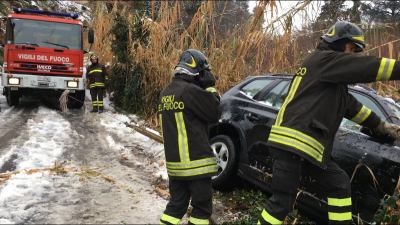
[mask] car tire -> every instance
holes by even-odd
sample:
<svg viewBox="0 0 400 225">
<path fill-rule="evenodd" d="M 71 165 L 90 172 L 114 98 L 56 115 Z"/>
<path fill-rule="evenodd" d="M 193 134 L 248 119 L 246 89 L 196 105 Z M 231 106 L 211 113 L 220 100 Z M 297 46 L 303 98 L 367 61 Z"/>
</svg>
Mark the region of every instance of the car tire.
<svg viewBox="0 0 400 225">
<path fill-rule="evenodd" d="M 218 169 L 218 174 L 212 178 L 212 184 L 214 189 L 222 191 L 229 191 L 233 189 L 236 185 L 238 180 L 237 173 L 237 159 L 236 148 L 232 140 L 229 136 L 223 135 L 219 135 L 214 137 L 210 141 L 211 147 L 214 154 L 217 159 Z"/>
</svg>

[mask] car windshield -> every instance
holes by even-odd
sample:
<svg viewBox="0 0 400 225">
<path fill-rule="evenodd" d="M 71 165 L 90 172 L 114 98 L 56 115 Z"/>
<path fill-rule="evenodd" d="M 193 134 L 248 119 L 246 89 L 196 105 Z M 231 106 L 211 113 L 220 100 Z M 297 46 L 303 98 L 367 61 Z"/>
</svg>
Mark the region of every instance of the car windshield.
<svg viewBox="0 0 400 225">
<path fill-rule="evenodd" d="M 252 98 L 265 87 L 270 84 L 273 80 L 271 79 L 256 79 L 247 84 L 241 88 L 241 92 L 247 96 L 247 97 Z"/>
<path fill-rule="evenodd" d="M 37 46 L 49 47 L 54 48 L 77 49 L 77 50 L 82 49 L 81 30 L 81 26 L 77 24 L 69 24 L 25 19 L 11 19 L 11 31 L 13 35 L 11 35 L 12 38 L 11 43 L 16 44 L 27 44 Z"/>
</svg>

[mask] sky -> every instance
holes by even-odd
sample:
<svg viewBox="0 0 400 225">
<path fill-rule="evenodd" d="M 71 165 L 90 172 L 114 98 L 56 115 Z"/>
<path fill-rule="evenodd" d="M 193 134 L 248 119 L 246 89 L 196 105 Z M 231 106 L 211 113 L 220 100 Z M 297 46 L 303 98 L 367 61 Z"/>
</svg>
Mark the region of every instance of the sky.
<svg viewBox="0 0 400 225">
<path fill-rule="evenodd" d="M 319 0 L 318 1 L 314 1 L 306 8 L 305 12 L 301 12 L 297 13 L 293 20 L 293 25 L 295 29 L 300 29 L 305 22 L 306 21 L 315 20 L 320 13 L 321 7 L 324 3 L 323 1 Z M 265 16 L 266 19 L 265 24 L 266 25 L 271 21 L 280 16 L 286 13 L 295 6 L 304 1 L 286 1 L 282 0 L 277 2 L 277 9 L 273 13 L 268 9 Z M 249 2 L 249 10 L 251 13 L 258 2 L 253 0 Z M 353 3 L 352 1 L 345 1 L 345 4 L 348 8 L 352 7 Z"/>
</svg>

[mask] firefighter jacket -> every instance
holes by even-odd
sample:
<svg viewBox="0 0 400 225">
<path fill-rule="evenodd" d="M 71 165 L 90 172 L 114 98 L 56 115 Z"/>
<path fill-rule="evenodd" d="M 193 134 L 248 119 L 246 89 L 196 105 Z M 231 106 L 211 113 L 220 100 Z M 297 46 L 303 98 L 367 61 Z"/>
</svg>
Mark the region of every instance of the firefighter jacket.
<svg viewBox="0 0 400 225">
<path fill-rule="evenodd" d="M 202 88 L 190 82 L 178 77 L 174 77 L 172 81 L 161 93 L 158 109 L 159 117 L 161 124 L 163 136 L 167 171 L 170 179 L 176 179 L 187 180 L 213 176 L 217 171 L 216 159 L 213 154 L 209 144 L 208 131 L 208 125 L 217 122 L 219 117 L 218 110 L 219 101 L 213 93 Z"/>
<path fill-rule="evenodd" d="M 87 76 L 86 76 L 89 82 L 88 81 L 89 87 L 90 89 L 98 87 L 100 88 L 104 88 L 105 87 L 105 83 L 108 78 L 106 72 L 106 70 L 104 66 L 98 63 L 90 65 L 87 69 Z"/>
<path fill-rule="evenodd" d="M 350 54 L 328 50 L 315 50 L 304 62 L 292 80 L 288 94 L 277 116 L 268 138 L 268 145 L 295 153 L 316 165 L 326 169 L 326 162 L 330 157 L 335 135 L 339 127 L 343 117 L 351 120 L 363 126 L 374 128 L 380 123 L 379 117 L 368 108 L 357 101 L 353 96 L 348 93 L 347 85 L 350 84 L 371 82 L 385 80 L 400 80 L 400 64 L 392 59 Z"/>
</svg>

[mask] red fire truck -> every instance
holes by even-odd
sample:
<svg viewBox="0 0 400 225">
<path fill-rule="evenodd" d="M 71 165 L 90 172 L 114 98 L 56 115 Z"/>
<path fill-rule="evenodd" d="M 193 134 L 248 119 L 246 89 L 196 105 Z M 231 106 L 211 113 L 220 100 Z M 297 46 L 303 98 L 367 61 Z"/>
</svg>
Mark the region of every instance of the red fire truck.
<svg viewBox="0 0 400 225">
<path fill-rule="evenodd" d="M 3 93 L 7 97 L 7 102 L 10 106 L 19 104 L 19 100 L 21 96 L 32 96 L 42 98 L 52 98 L 57 100 L 63 91 L 67 89 L 70 90 L 68 105 L 69 108 L 78 108 L 82 107 L 85 96 L 85 83 L 83 59 L 84 54 L 82 37 L 83 35 L 83 26 L 77 14 L 52 12 L 40 10 L 13 8 L 13 12 L 3 19 L 3 23 L 5 26 L 5 33 L 4 40 L 1 44 L 4 54 L 4 61 L 1 73 L 4 88 Z M 89 43 L 93 43 L 94 38 L 91 30 L 88 36 Z"/>
</svg>

